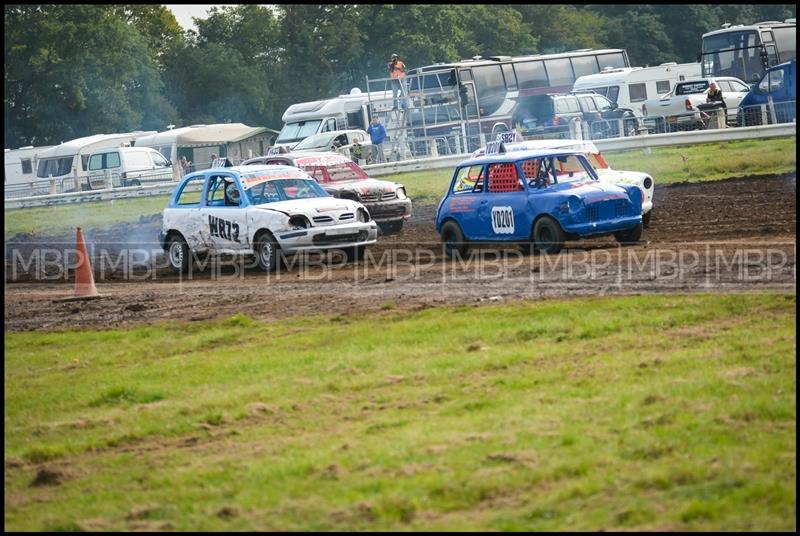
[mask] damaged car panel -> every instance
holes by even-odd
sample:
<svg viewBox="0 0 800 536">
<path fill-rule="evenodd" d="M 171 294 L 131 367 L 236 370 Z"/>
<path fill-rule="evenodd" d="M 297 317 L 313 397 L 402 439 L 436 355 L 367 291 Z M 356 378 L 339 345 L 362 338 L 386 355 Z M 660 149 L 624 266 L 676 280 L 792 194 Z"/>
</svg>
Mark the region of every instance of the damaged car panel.
<svg viewBox="0 0 800 536">
<path fill-rule="evenodd" d="M 377 226 L 363 205 L 353 200 L 333 198 L 310 176 L 302 170 L 288 166 L 263 165 L 211 169 L 187 175 L 176 188 L 163 214 L 163 226 L 159 241 L 168 255 L 171 267 L 178 272 L 187 272 L 191 253 L 256 255 L 261 268 L 267 270 L 276 268 L 278 251 L 289 254 L 312 250 L 343 249 L 351 257 L 377 241 Z"/>
<path fill-rule="evenodd" d="M 245 161 L 242 165 L 263 164 L 276 164 L 289 165 L 302 169 L 312 176 L 327 191 L 335 197 L 357 201 L 366 206 L 372 218 L 386 231 L 399 232 L 405 220 L 411 217 L 412 201 L 408 198 L 403 184 L 370 178 L 364 170 L 349 158 L 335 153 L 320 153 L 284 154 L 253 158 Z"/>
</svg>

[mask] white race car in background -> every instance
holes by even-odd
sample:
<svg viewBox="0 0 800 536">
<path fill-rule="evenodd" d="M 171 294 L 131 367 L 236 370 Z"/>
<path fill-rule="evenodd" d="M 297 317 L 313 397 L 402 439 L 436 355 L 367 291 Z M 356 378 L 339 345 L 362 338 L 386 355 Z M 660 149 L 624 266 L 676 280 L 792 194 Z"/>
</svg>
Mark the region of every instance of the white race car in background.
<svg viewBox="0 0 800 536">
<path fill-rule="evenodd" d="M 351 259 L 360 257 L 366 246 L 377 241 L 377 226 L 364 206 L 356 201 L 331 197 L 307 172 L 289 166 L 257 165 L 214 168 L 186 175 L 175 190 L 163 214 L 163 228 L 159 238 L 173 270 L 184 273 L 190 269 L 192 252 L 203 254 L 255 255 L 261 270 L 273 270 L 278 266 L 278 253 L 290 254 L 305 251 L 340 249 Z"/>
<path fill-rule="evenodd" d="M 638 186 L 642 191 L 643 196 L 642 203 L 642 223 L 645 228 L 649 227 L 652 216 L 653 206 L 654 180 L 651 175 L 641 172 L 617 170 L 611 169 L 597 147 L 591 142 L 581 140 L 559 139 L 541 140 L 519 141 L 504 144 L 506 152 L 528 150 L 574 150 L 583 152 L 596 171 L 600 180 L 606 182 L 616 184 L 629 184 Z M 473 153 L 473 158 L 485 154 L 485 148 L 480 148 Z"/>
</svg>

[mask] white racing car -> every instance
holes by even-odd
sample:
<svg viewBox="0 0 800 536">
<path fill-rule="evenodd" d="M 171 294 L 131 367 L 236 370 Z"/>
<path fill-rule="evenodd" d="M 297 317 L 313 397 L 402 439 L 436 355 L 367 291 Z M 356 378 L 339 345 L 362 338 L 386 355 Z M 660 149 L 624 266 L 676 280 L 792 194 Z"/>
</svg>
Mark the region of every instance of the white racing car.
<svg viewBox="0 0 800 536">
<path fill-rule="evenodd" d="M 360 257 L 366 246 L 377 242 L 377 226 L 363 205 L 355 201 L 331 197 L 312 177 L 302 170 L 289 166 L 259 165 L 208 169 L 185 176 L 174 192 L 163 214 L 163 228 L 159 238 L 174 271 L 184 273 L 190 269 L 192 253 L 255 255 L 261 270 L 274 270 L 278 264 L 278 252 L 289 254 L 300 252 L 338 249 L 344 251 L 351 260 Z"/>
<path fill-rule="evenodd" d="M 643 227 L 648 228 L 652 217 L 653 205 L 654 180 L 649 174 L 641 172 L 616 170 L 611 169 L 597 147 L 591 142 L 580 140 L 560 139 L 548 140 L 516 141 L 504 144 L 506 152 L 528 150 L 571 150 L 580 151 L 586 155 L 589 161 L 595 169 L 601 181 L 616 184 L 629 184 L 638 186 L 642 191 L 642 219 Z M 481 148 L 473 153 L 473 158 L 485 154 L 485 148 Z"/>
</svg>

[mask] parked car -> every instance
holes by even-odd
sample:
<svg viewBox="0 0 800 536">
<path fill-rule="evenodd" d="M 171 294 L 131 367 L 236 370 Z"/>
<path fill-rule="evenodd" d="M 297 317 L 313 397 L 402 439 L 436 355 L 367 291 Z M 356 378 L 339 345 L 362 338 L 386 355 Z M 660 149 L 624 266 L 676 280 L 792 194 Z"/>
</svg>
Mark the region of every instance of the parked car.
<svg viewBox="0 0 800 536">
<path fill-rule="evenodd" d="M 644 228 L 648 228 L 652 219 L 654 194 L 654 180 L 652 176 L 643 172 L 616 170 L 611 168 L 594 143 L 580 140 L 539 140 L 521 141 L 509 143 L 504 145 L 506 152 L 537 150 L 572 150 L 582 152 L 595 170 L 601 181 L 619 185 L 628 184 L 638 186 L 642 192 L 642 222 Z M 485 147 L 473 152 L 473 157 L 482 156 L 485 152 Z"/>
<path fill-rule="evenodd" d="M 593 92 L 580 92 L 582 93 L 564 95 L 554 94 L 540 95 L 524 99 L 515 112 L 513 122 L 520 125 L 522 134 L 526 136 L 547 135 L 548 138 L 557 137 L 569 137 L 569 122 L 576 118 L 589 123 L 591 132 L 598 138 L 619 137 L 619 123 L 616 119 L 623 119 L 624 135 L 634 135 L 639 127 L 633 109 L 619 107 L 603 96 Z"/>
<path fill-rule="evenodd" d="M 487 145 L 487 154 L 463 161 L 457 165 L 447 192 L 437 208 L 436 229 L 441 237 L 446 253 L 453 257 L 464 254 L 472 243 L 506 243 L 526 245 L 532 249 L 554 254 L 561 250 L 566 240 L 613 234 L 620 243 L 638 242 L 642 232 L 642 193 L 635 185 L 618 185 L 600 181 L 596 172 L 582 153 L 568 150 L 522 150 L 505 152 L 499 141 Z"/>
<path fill-rule="evenodd" d="M 761 80 L 754 84 L 740 104 L 736 122 L 740 126 L 751 126 L 763 124 L 762 107 L 768 122 L 773 121 L 770 117 L 773 113 L 768 107 L 770 99 L 774 106 L 774 121 L 778 123 L 796 121 L 796 59 L 773 67 L 766 71 Z"/>
<path fill-rule="evenodd" d="M 739 106 L 749 89 L 747 85 L 736 77 L 717 77 L 696 79 L 677 83 L 672 91 L 656 99 L 648 99 L 642 106 L 642 114 L 645 118 L 660 117 L 665 118 L 666 130 L 680 130 L 694 128 L 704 128 L 705 124 L 700 110 L 698 106 L 706 104 L 707 94 L 712 82 L 722 91 L 727 110 L 727 124 L 735 125 Z"/>
<path fill-rule="evenodd" d="M 334 197 L 354 200 L 364 204 L 383 232 L 394 233 L 401 231 L 405 220 L 411 217 L 412 201 L 408 197 L 404 186 L 399 183 L 370 178 L 364 170 L 350 159 L 340 154 L 328 152 L 309 152 L 307 153 L 288 153 L 254 158 L 244 161 L 242 165 L 265 164 L 290 165 L 304 170 L 313 177 Z"/>
<path fill-rule="evenodd" d="M 331 197 L 315 180 L 302 170 L 288 166 L 238 166 L 208 169 L 186 175 L 176 188 L 163 214 L 163 227 L 159 237 L 173 271 L 184 273 L 190 269 L 192 253 L 255 255 L 260 268 L 266 271 L 277 268 L 279 252 L 287 255 L 303 251 L 342 249 L 351 260 L 360 257 L 365 247 L 377 241 L 377 226 L 364 206 L 352 200 Z"/>
<path fill-rule="evenodd" d="M 93 190 L 114 187 L 137 186 L 147 183 L 169 182 L 175 179 L 171 162 L 155 149 L 143 147 L 117 147 L 100 151 L 90 155 L 88 162 L 88 177 L 83 189 Z"/>
</svg>

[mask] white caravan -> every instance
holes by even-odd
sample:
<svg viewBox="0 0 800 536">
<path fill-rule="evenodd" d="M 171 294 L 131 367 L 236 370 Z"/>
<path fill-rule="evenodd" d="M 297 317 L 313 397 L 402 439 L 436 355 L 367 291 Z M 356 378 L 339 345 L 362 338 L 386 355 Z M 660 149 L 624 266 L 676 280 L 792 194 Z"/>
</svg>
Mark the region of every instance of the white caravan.
<svg viewBox="0 0 800 536">
<path fill-rule="evenodd" d="M 392 91 L 384 91 L 364 93 L 354 87 L 350 94 L 342 95 L 329 99 L 293 104 L 287 108 L 282 117 L 284 124 L 275 143 L 276 147 L 286 146 L 290 149 L 309 136 L 320 133 L 342 130 L 357 129 L 366 130 L 369 125 L 371 115 L 369 109 L 372 104 L 372 112 L 377 113 L 388 112 L 392 107 Z M 388 131 L 390 125 L 384 124 Z"/>
<path fill-rule="evenodd" d="M 88 162 L 91 154 L 106 148 L 126 146 L 133 146 L 138 138 L 146 135 L 155 134 L 155 131 L 136 131 L 128 133 L 112 134 L 100 134 L 72 140 L 50 148 L 37 154 L 36 176 L 39 186 L 30 194 L 43 193 L 50 191 L 49 179 L 55 179 L 55 189 L 57 193 L 90 189 L 86 181 L 88 174 Z"/>
<path fill-rule="evenodd" d="M 27 146 L 16 149 L 5 149 L 4 154 L 5 165 L 4 176 L 4 183 L 6 186 L 30 182 L 36 180 L 35 173 L 35 160 L 38 153 L 43 152 L 53 146 L 43 146 L 37 147 L 31 146 Z"/>
<path fill-rule="evenodd" d="M 573 86 L 573 92 L 593 91 L 606 97 L 620 107 L 633 109 L 638 115 L 642 102 L 668 93 L 677 82 L 699 77 L 701 68 L 699 63 L 678 64 L 673 62 L 651 67 L 635 67 L 606 69 L 600 73 L 582 76 L 577 79 Z"/>
</svg>

